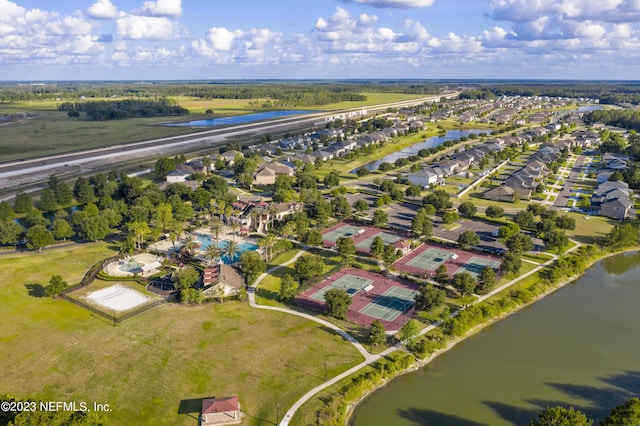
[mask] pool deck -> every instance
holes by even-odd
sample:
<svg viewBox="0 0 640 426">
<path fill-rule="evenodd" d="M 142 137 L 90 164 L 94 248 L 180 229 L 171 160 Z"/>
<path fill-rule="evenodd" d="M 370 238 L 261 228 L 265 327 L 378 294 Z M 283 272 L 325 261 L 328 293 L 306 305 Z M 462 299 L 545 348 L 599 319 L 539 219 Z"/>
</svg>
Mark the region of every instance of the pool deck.
<svg viewBox="0 0 640 426">
<path fill-rule="evenodd" d="M 146 253 L 141 253 L 137 255 L 130 256 L 118 261 L 111 262 L 104 268 L 104 272 L 111 276 L 120 277 L 125 277 L 134 276 L 134 273 L 130 272 L 120 271 L 119 266 L 123 265 L 131 260 L 138 262 L 142 264 L 147 265 L 154 262 L 162 262 L 163 258 L 152 254 Z"/>
</svg>

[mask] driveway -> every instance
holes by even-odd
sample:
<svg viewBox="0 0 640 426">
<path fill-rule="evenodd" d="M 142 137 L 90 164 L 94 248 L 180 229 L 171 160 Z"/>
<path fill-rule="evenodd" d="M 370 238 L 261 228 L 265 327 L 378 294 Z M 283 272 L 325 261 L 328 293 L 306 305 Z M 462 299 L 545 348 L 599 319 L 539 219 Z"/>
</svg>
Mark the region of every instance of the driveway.
<svg viewBox="0 0 640 426">
<path fill-rule="evenodd" d="M 577 157 L 577 158 L 572 168 L 569 173 L 569 175 L 565 181 L 563 188 L 559 193 L 554 203 L 551 207 L 557 210 L 565 208 L 570 198 L 571 193 L 575 184 L 577 183 L 580 172 L 586 158 L 586 155 L 582 154 Z"/>
</svg>

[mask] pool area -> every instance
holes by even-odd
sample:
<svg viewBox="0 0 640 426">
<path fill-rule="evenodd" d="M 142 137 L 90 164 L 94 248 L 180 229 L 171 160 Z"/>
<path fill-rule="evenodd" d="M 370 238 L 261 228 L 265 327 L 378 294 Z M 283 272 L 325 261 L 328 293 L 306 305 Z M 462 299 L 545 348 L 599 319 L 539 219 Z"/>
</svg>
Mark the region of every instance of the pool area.
<svg viewBox="0 0 640 426">
<path fill-rule="evenodd" d="M 233 257 L 226 256 L 222 256 L 222 261 L 226 264 L 230 264 L 234 263 L 238 261 L 241 254 L 247 251 L 253 250 L 257 250 L 258 248 L 257 244 L 252 243 L 248 242 L 240 242 L 238 246 L 236 253 Z M 213 245 L 221 249 L 225 249 L 229 244 L 229 240 L 222 240 L 216 241 L 211 238 L 211 236 L 202 234 L 196 234 L 196 238 L 201 244 L 200 249 L 201 251 L 207 248 L 208 246 Z"/>
<path fill-rule="evenodd" d="M 122 263 L 118 265 L 118 269 L 122 272 L 131 273 L 138 273 L 142 272 L 142 268 L 144 264 L 131 259 L 131 261 L 126 262 L 122 262 Z"/>
</svg>

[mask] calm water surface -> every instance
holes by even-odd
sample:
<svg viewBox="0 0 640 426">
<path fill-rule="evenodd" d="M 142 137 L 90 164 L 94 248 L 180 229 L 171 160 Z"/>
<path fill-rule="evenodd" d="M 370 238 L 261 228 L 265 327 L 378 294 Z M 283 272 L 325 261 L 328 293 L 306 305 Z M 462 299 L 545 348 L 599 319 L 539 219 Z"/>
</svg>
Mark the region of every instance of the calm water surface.
<svg viewBox="0 0 640 426">
<path fill-rule="evenodd" d="M 230 125 L 251 123 L 261 120 L 297 115 L 312 113 L 317 112 L 312 110 L 283 110 L 279 111 L 273 111 L 251 114 L 210 119 L 202 120 L 197 120 L 185 122 L 171 123 L 166 124 L 166 126 L 181 127 L 212 127 L 224 125 Z"/>
<path fill-rule="evenodd" d="M 376 392 L 357 407 L 351 422 L 352 426 L 401 425 L 525 425 L 547 406 L 570 404 L 586 413 L 597 422 L 608 414 L 611 408 L 640 393 L 640 253 L 630 253 L 609 258 L 597 263 L 581 278 L 531 306 L 499 322 L 460 344 L 419 371 L 396 378 L 386 387 Z"/>
<path fill-rule="evenodd" d="M 455 130 L 448 130 L 444 136 L 436 136 L 430 137 L 421 142 L 415 144 L 386 156 L 381 159 L 365 165 L 365 167 L 370 170 L 377 170 L 377 169 L 381 163 L 386 162 L 392 163 L 401 158 L 405 158 L 418 153 L 420 150 L 437 146 L 442 145 L 445 141 L 450 140 L 459 139 L 460 137 L 467 136 L 472 133 L 480 134 L 481 133 L 490 134 L 491 130 L 489 129 L 475 129 Z"/>
</svg>

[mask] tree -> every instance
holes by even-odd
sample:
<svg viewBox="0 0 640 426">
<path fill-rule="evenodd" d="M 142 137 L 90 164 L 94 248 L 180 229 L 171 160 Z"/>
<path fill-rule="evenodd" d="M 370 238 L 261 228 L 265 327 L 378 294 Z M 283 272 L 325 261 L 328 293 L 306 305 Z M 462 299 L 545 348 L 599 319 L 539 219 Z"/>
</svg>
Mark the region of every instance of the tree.
<svg viewBox="0 0 640 426">
<path fill-rule="evenodd" d="M 69 186 L 66 182 L 60 182 L 57 187 L 54 191 L 58 205 L 65 206 L 69 205 L 73 199 L 73 194 Z"/>
<path fill-rule="evenodd" d="M 405 191 L 405 195 L 408 197 L 418 197 L 421 195 L 422 189 L 420 186 L 416 185 L 410 185 Z"/>
<path fill-rule="evenodd" d="M 466 230 L 457 237 L 457 242 L 462 248 L 466 249 L 472 246 L 479 244 L 481 238 L 474 231 L 470 230 Z"/>
<path fill-rule="evenodd" d="M 220 258 L 221 256 L 221 250 L 217 245 L 213 244 L 209 244 L 204 250 L 203 256 L 209 266 L 213 265 L 215 260 Z"/>
<path fill-rule="evenodd" d="M 460 219 L 459 214 L 453 211 L 445 211 L 442 215 L 442 219 L 444 224 L 452 224 L 455 222 Z"/>
<path fill-rule="evenodd" d="M 347 311 L 352 302 L 352 300 L 348 293 L 344 289 L 334 288 L 325 292 L 324 297 L 328 313 L 331 316 L 338 319 L 345 319 Z"/>
<path fill-rule="evenodd" d="M 281 282 L 277 297 L 277 300 L 281 302 L 291 302 L 295 297 L 297 291 L 298 285 L 290 274 L 285 274 L 282 279 Z"/>
<path fill-rule="evenodd" d="M 394 263 L 397 260 L 398 256 L 396 250 L 393 246 L 394 245 L 389 244 L 384 247 L 383 256 L 382 256 L 384 264 L 388 267 Z"/>
<path fill-rule="evenodd" d="M 95 198 L 94 190 L 87 179 L 81 177 L 77 179 L 74 188 L 74 194 L 77 200 L 82 204 L 93 202 Z"/>
<path fill-rule="evenodd" d="M 352 214 L 351 210 L 351 206 L 345 196 L 337 195 L 332 199 L 330 203 L 332 208 L 333 216 L 340 218 L 350 218 Z"/>
<path fill-rule="evenodd" d="M 377 346 L 386 344 L 387 340 L 387 335 L 383 323 L 379 319 L 375 319 L 371 324 L 369 331 L 369 339 L 372 346 Z"/>
<path fill-rule="evenodd" d="M 347 265 L 351 265 L 355 257 L 356 251 L 356 247 L 354 242 L 352 238 L 348 237 L 339 237 L 336 242 L 337 251 L 341 256 L 343 263 Z"/>
<path fill-rule="evenodd" d="M 398 335 L 399 340 L 403 342 L 409 342 L 413 340 L 418 334 L 420 330 L 420 327 L 418 321 L 411 319 L 399 330 Z"/>
<path fill-rule="evenodd" d="M 416 235 L 424 237 L 428 237 L 432 236 L 433 232 L 433 225 L 431 220 L 425 208 L 420 208 L 416 213 L 416 214 L 412 220 L 411 227 L 412 230 Z"/>
<path fill-rule="evenodd" d="M 508 251 L 503 258 L 501 265 L 501 269 L 504 273 L 509 274 L 515 274 L 519 272 L 522 266 L 522 260 L 520 254 Z"/>
<path fill-rule="evenodd" d="M 616 224 L 611 231 L 607 234 L 606 241 L 610 247 L 615 248 L 629 246 L 637 244 L 640 239 L 640 230 L 635 226 L 629 223 L 624 223 L 622 224 Z"/>
<path fill-rule="evenodd" d="M 561 215 L 563 216 L 559 216 L 555 219 L 555 223 L 558 228 L 569 230 L 575 230 L 576 226 L 576 222 L 574 218 L 567 215 Z"/>
<path fill-rule="evenodd" d="M 363 166 L 363 167 L 358 168 L 356 171 L 356 175 L 359 177 L 363 177 L 368 175 L 371 173 L 370 170 Z"/>
<path fill-rule="evenodd" d="M 18 192 L 16 196 L 14 203 L 14 208 L 15 212 L 20 214 L 27 213 L 33 209 L 33 204 L 31 196 L 29 194 L 22 192 Z"/>
<path fill-rule="evenodd" d="M 222 252 L 223 256 L 228 258 L 229 259 L 235 259 L 237 255 L 239 245 L 237 241 L 235 239 L 231 239 L 233 240 L 228 241 L 226 245 L 222 248 Z M 239 225 L 238 222 L 232 222 L 234 223 Z"/>
<path fill-rule="evenodd" d="M 304 236 L 304 242 L 309 245 L 312 246 L 320 246 L 322 243 L 322 234 L 319 230 L 315 229 L 309 229 Z"/>
<path fill-rule="evenodd" d="M 302 256 L 297 259 L 294 264 L 294 268 L 298 276 L 300 284 L 303 285 L 307 281 L 313 277 L 319 276 L 322 272 L 324 268 L 323 260 L 317 256 L 313 255 L 308 256 Z"/>
<path fill-rule="evenodd" d="M 507 223 L 507 224 L 503 226 L 498 229 L 498 234 L 499 238 L 503 239 L 507 239 L 512 236 L 521 233 L 520 226 L 515 223 Z"/>
<path fill-rule="evenodd" d="M 50 231 L 45 227 L 41 225 L 36 225 L 30 228 L 29 228 L 26 234 L 26 241 L 27 247 L 32 249 L 36 249 L 40 251 L 45 247 L 54 243 L 54 239 Z"/>
<path fill-rule="evenodd" d="M 560 406 L 548 407 L 540 413 L 538 418 L 530 422 L 530 426 L 589 426 L 593 424 L 592 420 L 588 419 L 586 415 L 580 411 L 574 409 L 573 407 L 567 408 Z"/>
<path fill-rule="evenodd" d="M 64 291 L 68 287 L 68 283 L 59 275 L 53 275 L 49 281 L 48 285 L 45 288 L 45 294 L 48 296 L 53 296 L 59 294 Z"/>
<path fill-rule="evenodd" d="M 440 306 L 444 303 L 446 296 L 446 292 L 428 283 L 426 283 L 420 287 L 420 292 L 415 296 L 416 306 L 418 310 L 426 311 L 430 311 Z"/>
<path fill-rule="evenodd" d="M 136 244 L 136 249 L 140 250 L 147 238 L 151 232 L 150 228 L 146 222 L 139 221 L 135 221 L 128 224 L 127 227 L 128 233 L 133 237 Z"/>
<path fill-rule="evenodd" d="M 42 211 L 46 212 L 47 211 L 52 211 L 57 209 L 57 201 L 54 193 L 52 189 L 47 188 L 42 191 L 41 197 L 38 204 L 38 208 Z"/>
<path fill-rule="evenodd" d="M 616 407 L 611 411 L 609 415 L 600 422 L 600 426 L 636 426 L 640 424 L 640 399 L 633 397 L 623 404 Z"/>
<path fill-rule="evenodd" d="M 545 245 L 548 249 L 556 251 L 561 252 L 565 249 L 569 242 L 568 238 L 562 230 L 554 229 L 549 232 L 545 233 L 544 237 L 542 238 Z"/>
<path fill-rule="evenodd" d="M 458 206 L 458 212 L 462 215 L 470 219 L 474 217 L 477 212 L 477 208 L 471 201 L 467 201 L 462 203 Z"/>
<path fill-rule="evenodd" d="M 247 283 L 251 283 L 261 274 L 266 271 L 267 267 L 266 263 L 256 251 L 250 250 L 242 253 L 239 258 L 239 262 L 242 270 L 245 275 Z"/>
<path fill-rule="evenodd" d="M 356 211 L 360 212 L 364 212 L 368 210 L 369 209 L 369 205 L 366 200 L 362 199 L 357 199 L 353 205 L 353 207 Z"/>
<path fill-rule="evenodd" d="M 453 287 L 459 291 L 461 295 L 465 296 L 473 294 L 477 283 L 473 275 L 468 272 L 462 272 L 454 275 L 452 283 Z"/>
<path fill-rule="evenodd" d="M 515 216 L 513 220 L 517 224 L 522 228 L 531 228 L 535 221 L 535 217 L 533 213 L 529 211 L 523 210 L 518 212 Z"/>
<path fill-rule="evenodd" d="M 52 234 L 55 239 L 61 239 L 66 240 L 66 238 L 69 238 L 74 235 L 74 231 L 68 221 L 63 219 L 58 219 L 54 221 L 52 229 Z"/>
<path fill-rule="evenodd" d="M 378 259 L 382 258 L 384 251 L 384 242 L 383 238 L 379 235 L 375 236 L 371 244 L 370 249 L 371 255 L 377 259 Z"/>
<path fill-rule="evenodd" d="M 0 201 L 0 221 L 9 220 L 13 220 L 15 216 L 13 209 L 10 204 L 6 201 L 2 201 L 1 203 Z"/>
<path fill-rule="evenodd" d="M 498 206 L 492 205 L 491 205 L 486 208 L 485 212 L 486 216 L 492 218 L 496 218 L 503 217 L 505 212 L 503 208 Z"/>
<path fill-rule="evenodd" d="M 323 180 L 323 184 L 327 187 L 331 188 L 334 187 L 339 186 L 340 177 L 338 172 L 334 170 L 333 169 L 330 173 L 325 176 Z"/>
<path fill-rule="evenodd" d="M 194 288 L 183 288 L 180 292 L 180 301 L 184 304 L 201 304 L 204 299 L 204 295 L 202 290 Z"/>
<path fill-rule="evenodd" d="M 20 239 L 21 236 L 25 229 L 19 224 L 11 220 L 2 220 L 0 223 L 0 244 L 5 245 L 16 245 Z"/>
<path fill-rule="evenodd" d="M 449 280 L 449 275 L 447 271 L 446 267 L 443 263 L 436 268 L 434 280 L 439 283 L 443 285 L 444 285 L 448 284 Z"/>
<path fill-rule="evenodd" d="M 428 195 L 423 198 L 423 204 L 432 204 L 437 211 L 442 211 L 448 209 L 452 207 L 452 203 L 450 199 L 450 195 L 444 190 L 439 189 Z"/>
<path fill-rule="evenodd" d="M 186 266 L 173 273 L 172 280 L 174 282 L 174 286 L 176 290 L 180 290 L 190 288 L 194 286 L 198 282 L 200 275 L 198 271 L 194 268 L 190 266 Z"/>
<path fill-rule="evenodd" d="M 372 223 L 374 226 L 378 226 L 386 224 L 388 221 L 388 215 L 384 212 L 385 211 L 380 209 L 376 209 L 373 214 Z"/>
<path fill-rule="evenodd" d="M 521 233 L 517 233 L 512 235 L 506 239 L 505 244 L 508 249 L 513 253 L 522 253 L 528 251 L 533 250 L 534 246 L 531 237 L 527 235 Z"/>
<path fill-rule="evenodd" d="M 478 286 L 481 291 L 487 291 L 495 286 L 497 282 L 496 274 L 493 268 L 489 266 L 485 266 L 487 267 L 483 268 L 479 276 L 479 286 Z"/>
</svg>

